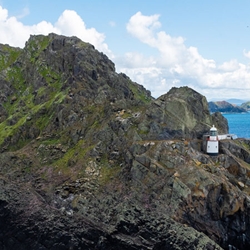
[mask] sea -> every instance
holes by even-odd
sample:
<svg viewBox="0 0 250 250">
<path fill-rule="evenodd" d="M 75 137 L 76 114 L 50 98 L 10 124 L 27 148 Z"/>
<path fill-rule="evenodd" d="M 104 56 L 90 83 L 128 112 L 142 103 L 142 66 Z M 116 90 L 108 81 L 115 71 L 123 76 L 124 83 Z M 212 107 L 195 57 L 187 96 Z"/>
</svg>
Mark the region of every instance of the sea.
<svg viewBox="0 0 250 250">
<path fill-rule="evenodd" d="M 247 113 L 225 113 L 221 114 L 228 120 L 229 129 L 229 133 L 231 134 L 235 134 L 238 138 L 243 138 L 250 139 L 250 112 L 245 112 Z"/>
</svg>

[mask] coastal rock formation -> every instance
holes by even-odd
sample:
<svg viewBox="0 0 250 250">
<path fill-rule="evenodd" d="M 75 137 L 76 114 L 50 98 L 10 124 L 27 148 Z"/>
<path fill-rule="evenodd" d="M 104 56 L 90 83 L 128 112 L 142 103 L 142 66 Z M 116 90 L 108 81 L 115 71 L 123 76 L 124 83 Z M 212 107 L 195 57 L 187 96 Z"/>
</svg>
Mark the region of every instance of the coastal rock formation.
<svg viewBox="0 0 250 250">
<path fill-rule="evenodd" d="M 243 108 L 248 111 L 250 110 L 250 102 L 248 101 L 249 102 L 245 102 L 240 105 L 241 108 Z"/>
<path fill-rule="evenodd" d="M 209 105 L 210 112 L 234 113 L 240 113 L 247 112 L 247 109 L 242 106 L 242 105 L 240 106 L 234 105 L 228 102 L 224 101 L 218 101 L 216 102 L 210 102 L 208 103 Z"/>
<path fill-rule="evenodd" d="M 153 128 L 147 136 L 146 138 L 158 139 L 185 138 L 193 139 L 194 138 L 199 138 L 211 128 L 211 124 L 215 125 L 220 133 L 228 133 L 228 126 L 227 121 L 220 113 L 210 114 L 206 98 L 192 89 L 185 87 L 173 88 L 166 94 L 161 96 L 153 102 L 148 109 L 145 120 Z M 144 122 L 143 125 L 145 127 Z"/>
<path fill-rule="evenodd" d="M 7 45 L 0 45 L 0 229 L 0 249 L 7 250 L 21 249 L 57 250 L 76 249 L 171 249 L 175 250 L 196 249 L 248 249 L 250 245 L 250 196 L 250 141 L 242 139 L 220 141 L 220 155 L 211 157 L 202 152 L 202 136 L 214 124 L 220 133 L 228 133 L 227 120 L 219 113 L 210 114 L 206 98 L 188 87 L 173 88 L 167 93 L 156 99 L 142 86 L 132 81 L 124 74 L 115 72 L 115 65 L 103 54 L 97 51 L 91 44 L 85 43 L 75 37 L 68 37 L 51 34 L 47 36 L 31 36 L 24 49 L 14 48 Z"/>
</svg>

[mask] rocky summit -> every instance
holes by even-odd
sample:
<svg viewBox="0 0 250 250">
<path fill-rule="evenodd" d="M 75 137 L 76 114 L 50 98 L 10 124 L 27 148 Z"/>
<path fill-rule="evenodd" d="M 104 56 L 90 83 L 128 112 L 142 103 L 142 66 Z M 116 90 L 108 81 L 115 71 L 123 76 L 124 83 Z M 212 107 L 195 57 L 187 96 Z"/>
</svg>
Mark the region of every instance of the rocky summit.
<svg viewBox="0 0 250 250">
<path fill-rule="evenodd" d="M 51 34 L 47 36 L 31 36 L 23 49 L 0 44 L 0 250 L 18 250 L 34 249 L 38 250 L 119 249 L 133 250 L 138 249 L 147 250 L 250 249 L 250 140 L 240 139 L 219 141 L 219 156 L 210 156 L 202 151 L 202 137 L 214 124 L 220 134 L 228 134 L 228 122 L 220 113 L 210 114 L 206 98 L 188 87 L 173 88 L 167 93 L 156 99 L 152 97 L 150 92 L 124 74 L 116 73 L 114 63 L 105 55 L 99 52 L 90 44 L 83 42 L 75 37 L 68 37 Z"/>
</svg>

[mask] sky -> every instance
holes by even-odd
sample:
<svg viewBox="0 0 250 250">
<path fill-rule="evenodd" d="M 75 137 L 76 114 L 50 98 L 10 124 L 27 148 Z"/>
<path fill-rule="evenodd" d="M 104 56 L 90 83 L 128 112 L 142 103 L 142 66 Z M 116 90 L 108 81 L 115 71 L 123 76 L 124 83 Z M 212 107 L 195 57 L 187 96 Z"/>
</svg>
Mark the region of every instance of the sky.
<svg viewBox="0 0 250 250">
<path fill-rule="evenodd" d="M 56 0 L 0 0 L 0 43 L 23 48 L 30 35 L 55 33 L 70 36 L 76 36 L 85 42 L 93 44 L 95 48 L 104 53 L 115 63 L 117 73 L 123 72 L 132 80 L 142 85 L 151 92 L 152 96 L 156 98 L 166 93 L 173 87 L 189 86 L 206 97 L 208 101 L 215 100 L 227 100 L 233 98 L 250 100 L 250 0 L 242 0 L 156 0 L 72 0 L 68 1 Z"/>
</svg>

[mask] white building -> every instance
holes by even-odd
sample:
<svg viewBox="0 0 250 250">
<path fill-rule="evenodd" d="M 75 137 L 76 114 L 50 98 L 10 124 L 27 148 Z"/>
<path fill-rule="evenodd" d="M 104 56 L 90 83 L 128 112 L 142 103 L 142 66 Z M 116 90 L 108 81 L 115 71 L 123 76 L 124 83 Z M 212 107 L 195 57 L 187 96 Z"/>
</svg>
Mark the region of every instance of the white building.
<svg viewBox="0 0 250 250">
<path fill-rule="evenodd" d="M 203 135 L 203 151 L 210 155 L 218 155 L 219 151 L 219 140 L 217 128 L 213 126 L 210 130 L 209 135 Z"/>
<path fill-rule="evenodd" d="M 203 151 L 210 155 L 218 155 L 219 151 L 219 142 L 220 140 L 233 139 L 237 139 L 237 136 L 234 134 L 228 134 L 218 135 L 217 128 L 213 126 L 210 130 L 209 134 L 203 135 Z"/>
</svg>

